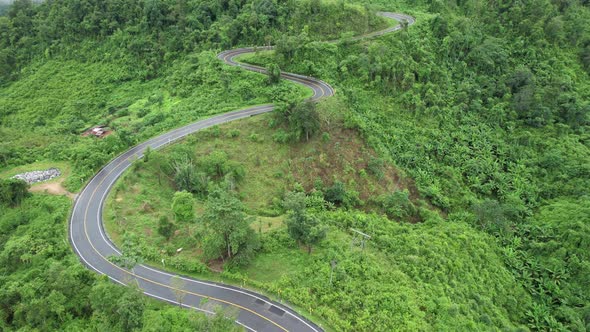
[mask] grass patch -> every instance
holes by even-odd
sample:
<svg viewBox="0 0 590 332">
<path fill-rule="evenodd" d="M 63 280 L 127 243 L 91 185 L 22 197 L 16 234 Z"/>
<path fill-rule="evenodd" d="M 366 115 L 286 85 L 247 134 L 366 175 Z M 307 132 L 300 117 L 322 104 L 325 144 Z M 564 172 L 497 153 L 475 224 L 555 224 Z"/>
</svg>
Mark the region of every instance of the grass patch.
<svg viewBox="0 0 590 332">
<path fill-rule="evenodd" d="M 272 282 L 278 280 L 285 275 L 293 274 L 301 270 L 302 267 L 306 266 L 304 263 L 310 259 L 303 255 L 293 255 L 293 252 L 289 250 L 282 250 L 284 251 L 262 254 L 260 255 L 248 265 L 248 267 L 241 271 L 250 279 L 262 282 Z"/>
<path fill-rule="evenodd" d="M 271 50 L 256 50 L 256 53 L 247 53 L 236 56 L 234 59 L 241 63 L 245 63 L 250 64 L 261 66 L 265 66 L 272 61 L 274 56 L 275 52 Z"/>
</svg>

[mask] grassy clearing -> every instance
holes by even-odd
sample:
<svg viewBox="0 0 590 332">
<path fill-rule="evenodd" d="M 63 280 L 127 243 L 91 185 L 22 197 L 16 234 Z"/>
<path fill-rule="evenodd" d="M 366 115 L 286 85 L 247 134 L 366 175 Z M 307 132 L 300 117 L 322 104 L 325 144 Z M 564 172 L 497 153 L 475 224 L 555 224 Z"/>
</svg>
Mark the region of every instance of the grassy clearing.
<svg viewBox="0 0 590 332">
<path fill-rule="evenodd" d="M 61 178 L 65 178 L 69 176 L 71 172 L 71 166 L 69 163 L 60 161 L 49 161 L 48 160 L 35 162 L 30 164 L 12 167 L 0 172 L 0 178 L 8 178 L 18 174 L 32 171 L 41 170 L 45 170 L 49 168 L 56 168 L 60 170 L 61 174 L 59 177 L 50 180 L 43 183 L 58 181 Z"/>
<path fill-rule="evenodd" d="M 180 149 L 190 149 L 197 161 L 215 151 L 224 151 L 231 161 L 244 166 L 246 175 L 238 188 L 240 196 L 248 209 L 248 213 L 258 219 L 251 226 L 257 231 L 265 233 L 281 229 L 284 221 L 279 206 L 283 193 L 299 184 L 309 191 L 319 186 L 329 187 L 337 180 L 358 191 L 361 200 L 368 201 L 374 196 L 412 186 L 409 182 L 402 179 L 395 169 L 389 165 L 384 168 L 384 176 L 380 179 L 365 172 L 368 160 L 374 157 L 374 152 L 367 148 L 355 132 L 344 128 L 335 121 L 324 121 L 323 134 L 313 138 L 309 142 L 290 145 L 275 141 L 276 130 L 269 128 L 268 124 L 273 115 L 262 115 L 207 130 L 191 136 L 176 146 L 166 148 L 162 153 L 169 154 Z M 157 221 L 162 216 L 172 217 L 171 209 L 172 197 L 175 190 L 169 178 L 155 174 L 140 163 L 134 170 L 125 174 L 115 187 L 108 200 L 105 212 L 107 229 L 115 242 L 119 243 L 122 234 L 128 232 L 139 234 L 156 247 L 184 248 L 182 255 L 198 255 L 198 241 L 190 241 L 185 233 L 198 233 L 199 225 L 180 226 L 176 236 L 167 241 L 157 234 Z M 195 208 L 198 215 L 203 211 L 204 201 L 198 198 Z M 367 204 L 367 209 L 372 209 L 371 204 Z"/>
<path fill-rule="evenodd" d="M 169 154 L 177 150 L 190 150 L 196 160 L 206 157 L 214 151 L 224 151 L 230 160 L 245 167 L 245 177 L 238 187 L 239 194 L 252 216 L 260 217 L 259 221 L 253 223 L 253 228 L 264 232 L 281 227 L 280 202 L 284 191 L 292 190 L 297 183 L 308 191 L 321 187 L 329 187 L 336 181 L 342 181 L 349 189 L 357 191 L 367 210 L 375 208 L 372 199 L 382 194 L 406 188 L 413 192 L 411 181 L 406 180 L 390 165 L 384 166 L 382 178 L 378 178 L 367 172 L 368 162 L 376 156 L 371 149 L 367 148 L 355 132 L 344 128 L 335 122 L 326 121 L 322 133 L 308 142 L 291 145 L 275 142 L 276 130 L 269 128 L 268 123 L 273 115 L 262 115 L 201 132 L 191 136 L 176 146 L 166 148 L 162 153 Z M 145 236 L 158 247 L 168 245 L 187 248 L 183 236 L 173 237 L 168 244 L 156 233 L 157 221 L 162 216 L 172 216 L 170 209 L 174 191 L 173 184 L 168 177 L 156 174 L 149 168 L 141 167 L 141 162 L 132 172 L 128 172 L 115 187 L 107 204 L 107 227 L 116 243 L 122 233 L 131 232 Z M 197 214 L 202 212 L 204 201 L 198 198 L 195 209 Z M 190 232 L 199 230 L 196 224 L 189 227 Z"/>
<path fill-rule="evenodd" d="M 181 151 L 190 151 L 196 160 L 206 157 L 214 151 L 224 151 L 230 161 L 242 165 L 246 175 L 238 187 L 238 192 L 250 215 L 254 217 L 251 227 L 262 235 L 263 249 L 247 267 L 219 273 L 190 271 L 173 262 L 188 263 L 202 260 L 199 237 L 201 226 L 198 222 L 188 225 L 177 225 L 177 231 L 168 241 L 158 234 L 157 226 L 160 216 L 167 216 L 172 221 L 171 203 L 175 189 L 172 181 L 141 161 L 122 177 L 108 199 L 105 211 L 105 227 L 111 239 L 120 246 L 124 234 L 128 232 L 140 235 L 147 249 L 159 253 L 157 259 L 149 260 L 150 265 L 161 266 L 161 258 L 165 259 L 167 269 L 201 278 L 220 281 L 265 291 L 268 295 L 276 299 L 294 299 L 284 296 L 281 284 L 298 278 L 332 251 L 331 245 L 318 245 L 309 256 L 306 249 L 298 246 L 287 236 L 280 204 L 284 192 L 299 185 L 310 191 L 319 186 L 329 187 L 337 180 L 346 184 L 348 188 L 358 191 L 360 199 L 366 202 L 364 209 L 375 210 L 370 198 L 389 192 L 406 188 L 414 192 L 413 185 L 389 164 L 382 169 L 383 176 L 378 178 L 366 170 L 368 161 L 375 157 L 375 153 L 366 146 L 355 131 L 344 128 L 341 116 L 337 113 L 338 100 L 329 100 L 319 105 L 322 116 L 322 132 L 305 143 L 288 144 L 277 142 L 277 130 L 269 127 L 273 114 L 262 115 L 215 127 L 190 136 L 180 142 L 161 151 L 162 155 L 173 155 Z M 338 247 L 347 248 L 351 242 L 351 235 L 331 226 L 326 243 L 337 243 Z M 203 212 L 204 200 L 197 197 L 195 207 L 197 217 Z M 313 308 L 303 306 L 302 311 L 315 317 Z M 184 248 L 180 254 L 174 254 L 177 248 Z M 380 254 L 374 249 L 370 249 L 376 257 Z M 218 264 L 214 263 L 211 268 L 218 269 Z M 174 253 L 170 255 L 161 252 Z"/>
<path fill-rule="evenodd" d="M 269 63 L 272 58 L 274 51 L 270 50 L 256 50 L 256 53 L 250 53 L 242 54 L 234 58 L 238 62 L 251 64 L 255 65 L 264 66 Z"/>
</svg>

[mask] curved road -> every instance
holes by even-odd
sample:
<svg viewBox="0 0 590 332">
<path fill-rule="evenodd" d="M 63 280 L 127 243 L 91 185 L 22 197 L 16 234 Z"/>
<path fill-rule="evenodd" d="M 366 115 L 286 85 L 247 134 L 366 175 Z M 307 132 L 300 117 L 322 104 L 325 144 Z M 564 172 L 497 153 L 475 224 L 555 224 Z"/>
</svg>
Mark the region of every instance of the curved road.
<svg viewBox="0 0 590 332">
<path fill-rule="evenodd" d="M 142 157 L 146 148 L 158 149 L 185 136 L 205 128 L 271 111 L 274 105 L 268 104 L 222 114 L 173 130 L 144 142 L 125 152 L 110 162 L 95 175 L 77 197 L 70 219 L 70 241 L 75 252 L 86 266 L 100 274 L 106 274 L 112 281 L 125 285 L 131 282 L 136 282 L 145 294 L 170 303 L 178 304 L 174 291 L 179 292 L 171 286 L 171 279 L 174 275 L 147 265 L 137 265 L 130 271 L 117 266 L 107 259 L 112 255 L 120 255 L 120 252 L 110 240 L 104 231 L 102 223 L 102 210 L 106 198 L 117 179 L 130 167 L 134 159 Z M 318 332 L 322 329 L 284 305 L 275 302 L 262 295 L 232 286 L 181 277 L 185 281 L 182 291 L 186 295 L 182 301 L 183 306 L 210 313 L 213 305 L 218 304 L 224 307 L 233 307 L 237 312 L 236 323 L 251 331 L 309 331 Z M 283 78 L 313 89 L 313 95 L 310 100 L 314 101 L 334 95 L 334 91 L 330 85 L 317 79 L 289 73 L 281 73 Z M 267 73 L 263 68 L 236 62 L 234 58 L 239 55 L 254 52 L 254 48 L 242 48 L 221 53 L 217 56 L 226 63 L 256 72 Z M 414 19 L 407 15 L 384 12 L 378 14 L 399 21 L 405 20 L 409 25 L 414 23 Z M 353 40 L 378 36 L 401 29 L 401 23 L 396 26 L 363 36 L 351 38 Z M 207 304 L 201 305 L 201 299 L 208 299 Z"/>
</svg>

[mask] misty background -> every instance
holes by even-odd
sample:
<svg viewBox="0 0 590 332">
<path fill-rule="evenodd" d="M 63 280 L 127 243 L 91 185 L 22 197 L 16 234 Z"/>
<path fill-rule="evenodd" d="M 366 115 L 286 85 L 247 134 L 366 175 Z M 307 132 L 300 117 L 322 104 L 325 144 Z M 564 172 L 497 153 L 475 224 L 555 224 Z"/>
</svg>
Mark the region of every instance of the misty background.
<svg viewBox="0 0 590 332">
<path fill-rule="evenodd" d="M 0 0 L 0 5 L 7 5 L 11 4 L 16 0 Z M 44 0 L 31 0 L 31 2 L 36 3 L 42 2 Z"/>
<path fill-rule="evenodd" d="M 0 16 L 4 15 L 9 7 L 15 0 L 0 0 Z M 43 1 L 44 0 L 31 0 L 32 3 L 39 3 Z"/>
</svg>

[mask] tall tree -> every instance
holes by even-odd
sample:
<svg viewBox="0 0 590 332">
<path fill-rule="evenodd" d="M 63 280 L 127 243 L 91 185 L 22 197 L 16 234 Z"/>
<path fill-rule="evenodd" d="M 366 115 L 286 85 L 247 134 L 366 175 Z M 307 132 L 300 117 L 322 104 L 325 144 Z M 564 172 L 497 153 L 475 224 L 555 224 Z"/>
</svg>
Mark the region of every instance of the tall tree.
<svg viewBox="0 0 590 332">
<path fill-rule="evenodd" d="M 178 276 L 174 275 L 170 280 L 171 289 L 180 307 L 182 308 L 183 301 L 187 294 L 185 290 L 186 283 L 183 279 Z"/>
<path fill-rule="evenodd" d="M 191 235 L 190 228 L 191 222 L 195 221 L 194 203 L 194 199 L 192 194 L 186 191 L 182 191 L 180 192 L 176 192 L 173 197 L 173 201 L 171 206 L 175 221 L 179 223 L 184 223 L 186 227 L 186 234 Z"/>
<path fill-rule="evenodd" d="M 211 232 L 208 238 L 207 255 L 212 258 L 221 256 L 231 259 L 248 246 L 250 242 L 255 243 L 255 234 L 249 225 L 251 220 L 245 213 L 243 204 L 240 201 L 232 192 L 217 188 L 209 194 L 203 217 L 203 221 Z"/>
<path fill-rule="evenodd" d="M 102 329 L 129 331 L 141 328 L 143 324 L 143 313 L 145 309 L 145 303 L 143 294 L 136 287 L 123 287 L 113 284 L 106 280 L 102 280 L 93 287 L 89 297 L 94 311 L 99 321 L 103 322 Z"/>
<path fill-rule="evenodd" d="M 309 254 L 312 252 L 312 247 L 322 241 L 326 236 L 326 228 L 319 224 L 319 220 L 315 215 L 308 213 L 306 206 L 306 200 L 305 193 L 301 192 L 290 192 L 285 196 L 284 205 L 288 212 L 286 223 L 290 236 L 299 243 L 306 246 Z"/>
<path fill-rule="evenodd" d="M 304 137 L 307 142 L 310 138 L 310 137 L 319 131 L 320 127 L 320 118 L 316 108 L 316 104 L 313 102 L 306 101 L 308 102 L 290 102 L 287 104 L 277 108 L 276 114 L 279 121 L 288 125 L 292 136 L 296 141 L 301 141 Z"/>
<path fill-rule="evenodd" d="M 123 238 L 123 242 L 121 248 L 121 255 L 112 255 L 108 257 L 109 260 L 118 265 L 124 268 L 129 269 L 133 269 L 137 264 L 141 264 L 143 262 L 143 258 L 141 250 L 139 243 L 140 240 L 136 234 L 130 233 L 126 233 Z"/>
</svg>

